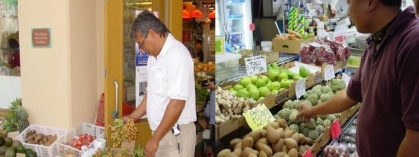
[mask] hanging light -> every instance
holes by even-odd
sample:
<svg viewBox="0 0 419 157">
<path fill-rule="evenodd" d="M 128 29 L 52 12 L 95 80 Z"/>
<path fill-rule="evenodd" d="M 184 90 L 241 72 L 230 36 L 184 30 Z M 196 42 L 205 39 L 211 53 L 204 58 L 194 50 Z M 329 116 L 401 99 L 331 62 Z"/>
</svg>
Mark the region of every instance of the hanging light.
<svg viewBox="0 0 419 157">
<path fill-rule="evenodd" d="M 185 19 L 187 19 L 191 18 L 190 13 L 186 10 L 186 6 L 184 5 L 182 13 L 182 17 Z"/>
<path fill-rule="evenodd" d="M 209 14 L 209 18 L 215 18 L 216 16 L 215 10 L 213 11 Z"/>
<path fill-rule="evenodd" d="M 198 7 L 194 7 L 197 8 L 191 13 L 191 17 L 198 18 L 202 18 L 203 16 L 202 12 L 200 11 Z"/>
</svg>

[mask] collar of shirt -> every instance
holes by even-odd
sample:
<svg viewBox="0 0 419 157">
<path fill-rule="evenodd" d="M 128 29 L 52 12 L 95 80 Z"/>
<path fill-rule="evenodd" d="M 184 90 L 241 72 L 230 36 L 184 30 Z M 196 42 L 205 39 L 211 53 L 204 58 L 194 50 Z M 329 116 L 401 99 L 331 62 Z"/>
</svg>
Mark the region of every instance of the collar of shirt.
<svg viewBox="0 0 419 157">
<path fill-rule="evenodd" d="M 388 32 L 383 39 L 380 44 L 380 48 L 377 48 L 377 44 L 372 40 L 371 36 L 367 38 L 367 52 L 372 59 L 374 59 L 377 55 L 378 53 L 385 45 L 389 36 L 393 35 L 398 29 L 398 26 L 405 23 L 405 22 L 411 18 L 408 17 L 415 16 L 414 8 L 411 6 L 410 6 L 403 11 L 397 16 L 395 18 L 393 22 L 388 28 L 389 29 Z"/>
<path fill-rule="evenodd" d="M 170 46 L 174 39 L 175 41 L 175 38 L 170 34 L 172 33 L 168 33 L 168 35 L 162 49 L 159 54 L 156 58 L 158 58 L 165 55 L 169 49 Z"/>
</svg>

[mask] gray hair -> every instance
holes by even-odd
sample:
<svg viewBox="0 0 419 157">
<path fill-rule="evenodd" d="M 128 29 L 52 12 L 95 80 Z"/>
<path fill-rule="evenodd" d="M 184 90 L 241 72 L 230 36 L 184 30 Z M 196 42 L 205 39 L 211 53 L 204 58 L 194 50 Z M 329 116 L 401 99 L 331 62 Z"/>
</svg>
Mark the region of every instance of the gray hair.
<svg viewBox="0 0 419 157">
<path fill-rule="evenodd" d="M 148 34 L 149 29 L 152 29 L 157 32 L 160 36 L 161 37 L 165 37 L 166 32 L 167 33 L 171 33 L 169 29 L 151 12 L 147 10 L 144 10 L 138 15 L 133 24 L 131 30 L 130 36 L 131 38 L 135 38 L 138 31 L 142 34 L 144 38 L 146 38 Z"/>
</svg>

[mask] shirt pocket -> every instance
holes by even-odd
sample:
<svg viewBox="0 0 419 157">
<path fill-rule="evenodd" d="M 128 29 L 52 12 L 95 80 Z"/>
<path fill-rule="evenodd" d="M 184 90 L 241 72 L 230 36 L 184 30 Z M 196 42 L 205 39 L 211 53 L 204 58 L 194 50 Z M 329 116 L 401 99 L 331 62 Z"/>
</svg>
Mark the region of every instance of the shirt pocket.
<svg viewBox="0 0 419 157">
<path fill-rule="evenodd" d="M 153 80 L 149 80 L 149 82 L 153 82 L 151 84 L 151 90 L 149 90 L 156 94 L 160 95 L 163 94 L 164 82 L 165 78 L 164 73 L 160 70 L 156 70 L 151 78 Z"/>
</svg>

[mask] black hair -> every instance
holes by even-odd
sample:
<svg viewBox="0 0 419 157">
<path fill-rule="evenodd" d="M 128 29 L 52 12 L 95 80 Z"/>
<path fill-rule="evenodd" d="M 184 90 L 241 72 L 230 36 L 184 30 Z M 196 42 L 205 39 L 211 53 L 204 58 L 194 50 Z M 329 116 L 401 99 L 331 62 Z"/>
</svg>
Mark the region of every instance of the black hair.
<svg viewBox="0 0 419 157">
<path fill-rule="evenodd" d="M 400 8 L 402 4 L 402 0 L 380 0 L 380 2 L 387 6 L 392 6 L 399 7 Z"/>
<path fill-rule="evenodd" d="M 130 36 L 131 38 L 135 38 L 138 31 L 142 34 L 144 38 L 146 38 L 150 29 L 152 29 L 158 33 L 162 38 L 162 36 L 164 37 L 166 33 L 171 33 L 169 29 L 150 11 L 146 10 L 144 10 L 137 16 L 132 26 Z"/>
<path fill-rule="evenodd" d="M 198 39 L 199 40 L 196 40 L 195 44 L 198 43 L 200 43 L 202 46 L 202 40 Z"/>
<path fill-rule="evenodd" d="M 20 45 L 19 44 L 17 40 L 12 38 L 10 39 L 8 39 L 8 47 L 12 49 L 16 49 L 19 48 Z"/>
</svg>

